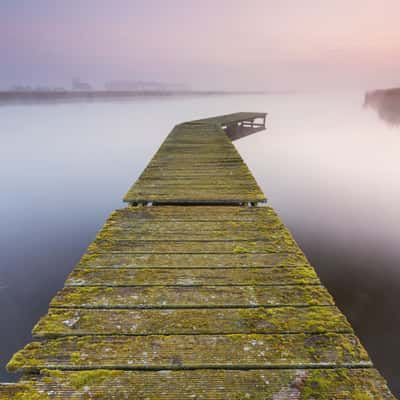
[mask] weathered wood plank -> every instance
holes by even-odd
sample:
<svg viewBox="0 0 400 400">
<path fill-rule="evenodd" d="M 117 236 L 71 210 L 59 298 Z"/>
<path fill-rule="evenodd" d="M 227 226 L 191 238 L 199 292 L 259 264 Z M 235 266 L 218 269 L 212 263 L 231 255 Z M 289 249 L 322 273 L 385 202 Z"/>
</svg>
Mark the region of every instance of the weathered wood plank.
<svg viewBox="0 0 400 400">
<path fill-rule="evenodd" d="M 64 286 L 116 286 L 159 285 L 238 285 L 268 285 L 321 284 L 313 268 L 309 266 L 301 266 L 303 267 L 291 268 L 274 267 L 268 268 L 173 268 L 101 268 L 75 269 L 69 276 Z"/>
<path fill-rule="evenodd" d="M 10 371 L 39 371 L 43 369 L 90 369 L 94 368 L 153 369 L 221 368 L 237 368 L 241 369 L 252 368 L 318 367 L 371 366 L 368 356 L 356 337 L 351 334 L 283 334 L 270 335 L 256 334 L 208 335 L 126 336 L 70 336 L 58 339 L 30 343 L 22 350 L 16 353 L 7 366 Z"/>
<path fill-rule="evenodd" d="M 143 218 L 142 207 L 131 208 L 128 212 L 114 212 L 89 248 L 89 252 L 113 251 L 122 252 L 126 251 L 137 252 L 172 252 L 181 253 L 212 252 L 233 253 L 273 251 L 299 251 L 298 247 L 293 238 L 277 216 L 265 213 L 265 217 L 259 221 L 184 221 L 168 220 L 168 210 L 163 219 L 159 218 L 153 220 L 151 211 L 147 213 L 147 218 Z M 180 214 L 185 214 L 185 208 L 181 208 Z M 231 213 L 226 213 L 225 218 L 230 218 Z M 187 207 L 189 212 L 196 207 Z"/>
<path fill-rule="evenodd" d="M 251 173 L 245 167 L 227 166 L 226 165 L 218 167 L 211 163 L 207 164 L 201 164 L 203 168 L 201 169 L 198 168 L 199 165 L 193 165 L 189 168 L 182 168 L 177 165 L 175 167 L 171 166 L 167 163 L 163 165 L 154 165 L 148 168 L 152 172 L 174 173 L 173 177 L 165 179 L 168 181 L 180 181 L 181 178 L 199 180 L 197 179 L 205 180 L 207 176 L 211 179 L 224 180 L 234 174 L 241 178 L 246 177 L 250 177 Z M 149 176 L 148 178 L 143 178 L 143 180 L 147 179 L 150 180 L 157 180 L 164 181 L 159 176 L 153 177 Z M 214 174 L 211 178 L 208 174 L 213 169 Z"/>
<path fill-rule="evenodd" d="M 156 194 L 150 194 L 146 191 L 138 191 L 135 195 L 135 199 L 133 203 L 146 203 L 150 202 L 156 205 L 175 203 L 182 204 L 210 204 L 209 198 L 215 195 L 215 191 L 210 190 L 209 192 L 205 192 L 203 188 L 195 188 L 190 194 L 186 188 L 175 192 L 173 198 L 171 195 L 169 190 L 165 190 Z M 218 200 L 215 200 L 215 204 L 231 204 L 237 202 L 236 193 L 223 193 L 219 192 Z M 254 203 L 260 201 L 260 200 L 249 193 L 244 193 L 242 197 L 245 201 Z M 196 197 L 196 200 L 190 200 L 195 197 Z"/>
<path fill-rule="evenodd" d="M 295 241 L 290 238 L 283 240 L 279 240 L 270 239 L 249 241 L 245 240 L 216 240 L 212 241 L 200 240 L 175 241 L 159 240 L 140 240 L 96 239 L 88 248 L 88 253 L 117 253 L 121 252 L 144 253 L 221 253 L 260 253 L 267 252 L 271 253 L 278 252 L 292 252 L 297 253 L 299 249 Z"/>
<path fill-rule="evenodd" d="M 212 185 L 220 191 L 227 194 L 234 195 L 236 191 L 240 189 L 244 193 L 251 193 L 257 185 L 250 186 L 246 184 L 237 183 L 233 183 L 229 185 L 225 185 L 223 177 L 222 179 L 212 178 L 208 179 L 200 177 L 195 177 L 187 178 L 184 182 L 179 176 L 175 176 L 172 178 L 166 178 L 164 179 L 160 177 L 150 178 L 143 180 L 150 187 L 139 190 L 142 194 L 147 192 L 154 193 L 158 191 L 162 192 L 165 190 L 173 190 L 182 191 L 187 190 L 190 192 L 194 192 L 193 186 L 197 188 L 202 189 L 206 192 L 216 192 L 209 186 Z M 212 173 L 212 168 L 210 168 L 209 173 Z M 187 185 L 191 185 L 189 189 Z"/>
<path fill-rule="evenodd" d="M 375 369 L 349 369 L 337 368 L 339 369 L 242 370 L 204 370 L 182 371 L 167 370 L 159 371 L 126 371 L 114 370 L 68 371 L 45 371 L 39 376 L 25 377 L 22 383 L 13 385 L 13 389 L 0 386 L 0 400 L 9 400 L 33 399 L 42 400 L 50 398 L 56 400 L 66 399 L 71 400 L 78 400 L 89 398 L 100 400 L 116 399 L 155 400 L 199 399 L 206 400 L 241 400 L 245 399 L 280 400 L 334 400 L 395 400 L 384 380 Z"/>
<path fill-rule="evenodd" d="M 192 207 L 188 206 L 181 210 L 181 214 L 171 212 L 159 213 L 146 213 L 140 210 L 154 210 L 160 207 L 130 207 L 126 210 L 118 210 L 112 213 L 105 226 L 106 228 L 135 229 L 149 230 L 152 229 L 161 229 L 174 232 L 181 229 L 190 232 L 194 232 L 199 228 L 205 229 L 210 232 L 214 230 L 222 230 L 228 233 L 239 230 L 251 232 L 255 230 L 262 230 L 274 232 L 276 230 L 287 230 L 282 222 L 279 218 L 272 215 L 265 215 L 258 213 L 253 214 L 224 213 L 226 214 L 207 215 L 206 212 L 186 215 L 191 211 Z"/>
<path fill-rule="evenodd" d="M 125 253 L 85 253 L 76 268 L 118 268 L 122 267 L 127 268 L 140 268 L 144 267 L 155 268 L 200 268 L 204 267 L 213 268 L 220 268 L 224 267 L 229 268 L 265 268 L 274 267 L 289 268 L 309 265 L 307 260 L 300 249 L 295 253 L 278 252 L 276 253 L 245 253 L 217 254 L 204 253 L 190 254 L 161 254 L 149 253 L 145 254 Z"/>
<path fill-rule="evenodd" d="M 151 309 L 139 310 L 57 309 L 51 308 L 48 314 L 42 318 L 32 331 L 35 337 L 54 337 L 72 335 L 112 335 L 116 334 L 131 335 L 167 335 L 190 334 L 221 334 L 244 333 L 282 333 L 353 332 L 347 320 L 336 307 L 325 306 L 323 307 L 305 307 L 299 308 L 289 307 L 234 309 L 175 309 L 157 310 Z"/>
<path fill-rule="evenodd" d="M 251 232 L 260 229 L 273 231 L 276 229 L 286 229 L 282 221 L 271 216 L 260 218 L 255 217 L 251 218 L 247 215 L 235 217 L 228 214 L 222 219 L 223 215 L 217 215 L 214 220 L 209 215 L 207 220 L 206 215 L 193 216 L 192 219 L 186 218 L 180 218 L 178 214 L 167 215 L 151 215 L 146 218 L 142 214 L 137 212 L 128 214 L 127 213 L 113 212 L 105 226 L 126 229 L 145 229 L 160 228 L 166 231 L 176 231 L 178 228 L 193 232 L 198 228 L 203 228 L 209 231 L 216 230 L 223 230 L 229 232 L 233 230 L 242 230 Z M 142 208 L 156 208 L 154 207 L 139 207 Z"/>
<path fill-rule="evenodd" d="M 185 226 L 181 226 L 177 222 L 175 228 L 168 224 L 141 224 L 141 226 L 131 227 L 126 227 L 122 225 L 105 226 L 98 235 L 97 239 L 123 240 L 136 241 L 200 241 L 239 241 L 243 240 L 248 241 L 271 241 L 276 242 L 280 241 L 285 242 L 285 241 L 293 243 L 291 236 L 287 230 L 283 227 L 271 229 L 261 225 L 257 230 L 257 225 L 248 230 L 233 226 L 220 228 L 205 223 L 193 223 L 191 227 Z"/>
<path fill-rule="evenodd" d="M 137 220 L 125 218 L 111 218 L 103 227 L 97 237 L 100 238 L 109 238 L 131 240 L 174 240 L 178 241 L 183 240 L 247 240 L 251 241 L 262 240 L 285 240 L 291 237 L 290 233 L 282 223 L 278 220 L 273 220 L 268 223 L 261 221 L 249 221 L 241 222 L 231 221 L 227 222 L 223 221 L 212 222 L 208 221 L 192 221 L 148 220 Z"/>
<path fill-rule="evenodd" d="M 40 400 L 40 390 L 32 385 L 28 384 L 16 383 L 4 383 L 0 382 L 0 400 L 7 400 L 16 399 L 21 400 L 28 399 L 33 399 L 37 398 Z"/>
<path fill-rule="evenodd" d="M 187 308 L 204 307 L 243 307 L 266 306 L 293 306 L 316 305 L 333 305 L 333 299 L 323 286 L 310 285 L 296 285 L 292 286 L 269 286 L 265 287 L 259 286 L 145 286 L 123 287 L 66 287 L 59 291 L 50 303 L 52 307 L 59 307 L 74 308 L 78 307 L 89 308 L 174 308 L 183 307 Z"/>
<path fill-rule="evenodd" d="M 178 206 L 165 206 L 161 207 L 137 207 L 131 206 L 114 211 L 111 215 L 112 218 L 120 218 L 124 220 L 130 219 L 155 220 L 160 219 L 164 221 L 204 221 L 241 222 L 252 221 L 252 222 L 277 220 L 281 221 L 279 217 L 271 207 L 267 206 L 264 207 L 230 206 L 219 207 L 207 205 L 189 206 L 182 207 Z"/>
</svg>

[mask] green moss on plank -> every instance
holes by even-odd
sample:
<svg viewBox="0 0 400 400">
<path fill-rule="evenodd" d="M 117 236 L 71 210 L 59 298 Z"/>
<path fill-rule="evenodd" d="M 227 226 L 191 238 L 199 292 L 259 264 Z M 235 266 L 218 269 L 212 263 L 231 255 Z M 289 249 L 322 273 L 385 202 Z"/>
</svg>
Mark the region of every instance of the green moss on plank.
<svg viewBox="0 0 400 400">
<path fill-rule="evenodd" d="M 294 241 L 289 239 L 279 240 L 264 238 L 266 239 L 249 240 L 189 240 L 186 241 L 182 240 L 178 241 L 165 239 L 163 240 L 121 240 L 113 238 L 113 239 L 102 240 L 97 239 L 89 246 L 88 251 L 94 253 L 105 253 L 109 252 L 116 253 L 124 252 L 141 253 L 220 253 L 232 253 L 236 254 L 245 253 L 262 253 L 266 252 L 270 253 L 287 252 L 298 253 L 299 249 L 297 245 Z"/>
<path fill-rule="evenodd" d="M 272 253 L 250 253 L 212 254 L 208 253 L 186 254 L 182 253 L 168 254 L 146 253 L 148 254 L 136 254 L 127 252 L 123 253 L 86 253 L 81 259 L 77 268 L 117 268 L 121 267 L 130 268 L 141 268 L 145 267 L 154 268 L 186 268 L 190 266 L 191 268 L 204 267 L 215 268 L 226 267 L 230 268 L 249 267 L 261 267 L 266 268 L 274 266 L 286 268 L 308 265 L 308 261 L 300 250 L 295 253 L 282 252 Z"/>
<path fill-rule="evenodd" d="M 30 383 L 26 383 L 22 384 L 14 384 L 14 387 L 7 387 L 0 385 L 0 400 L 49 400 L 54 398 L 53 393 L 51 390 L 46 391 L 38 390 L 35 384 Z"/>
<path fill-rule="evenodd" d="M 248 253 L 252 252 L 247 248 L 243 246 L 237 245 L 233 248 L 232 252 L 236 254 Z"/>
<path fill-rule="evenodd" d="M 24 368 L 24 366 L 28 364 L 30 369 L 34 370 L 39 368 L 40 362 L 36 359 L 34 355 L 37 349 L 40 349 L 41 345 L 40 342 L 32 342 L 24 347 L 24 349 L 14 354 L 9 362 L 7 363 L 6 368 L 9 372 L 12 372 L 20 370 Z"/>
<path fill-rule="evenodd" d="M 72 371 L 43 371 L 38 378 L 26 381 L 25 397 L 16 397 L 10 390 L 4 398 L 0 385 L 0 399 L 14 400 L 41 399 L 48 400 L 47 393 L 55 400 L 66 399 L 74 400 L 92 398 L 99 400 L 134 398 L 154 400 L 159 399 L 170 400 L 196 398 L 207 400 L 241 400 L 245 399 L 262 400 L 286 400 L 290 399 L 303 400 L 364 400 L 368 399 L 379 400 L 394 400 L 384 381 L 375 369 L 344 369 L 293 370 L 252 370 L 248 371 L 232 370 L 156 371 L 125 371 L 107 370 L 70 372 Z M 43 397 L 32 397 L 39 394 Z"/>
<path fill-rule="evenodd" d="M 72 308 L 151 308 L 155 307 L 166 308 L 184 307 L 188 308 L 199 307 L 240 307 L 275 306 L 333 305 L 333 299 L 323 286 L 313 285 L 300 285 L 286 286 L 281 286 L 155 286 L 109 287 L 67 287 L 61 290 L 51 302 L 51 307 Z"/>
<path fill-rule="evenodd" d="M 313 268 L 305 266 L 294 268 L 284 268 L 280 267 L 262 268 L 159 268 L 96 268 L 76 269 L 71 273 L 66 282 L 66 286 L 123 286 L 146 285 L 179 285 L 183 286 L 198 285 L 271 285 L 294 284 L 319 284 L 320 282 Z"/>
<path fill-rule="evenodd" d="M 356 366 L 360 367 L 371 366 L 368 356 L 354 335 L 326 333 L 324 334 L 287 334 L 273 335 L 250 334 L 215 335 L 115 336 L 97 336 L 69 337 L 41 342 L 39 348 L 26 348 L 18 353 L 23 362 L 13 366 L 12 370 L 37 371 L 44 368 L 51 369 L 80 369 L 105 368 L 143 369 L 153 368 L 157 369 L 208 368 L 264 368 L 335 366 Z"/>
<path fill-rule="evenodd" d="M 47 315 L 41 319 L 34 329 L 35 336 L 42 337 L 55 337 L 69 335 L 105 335 L 122 334 L 126 335 L 173 334 L 217 334 L 248 333 L 294 333 L 353 332 L 345 318 L 336 307 L 306 307 L 302 308 L 286 307 L 272 308 L 228 309 L 192 309 L 142 310 L 94 310 L 76 309 L 72 310 L 56 309 L 51 309 Z M 352 351 L 349 347 L 347 351 Z"/>
<path fill-rule="evenodd" d="M 300 398 L 304 400 L 331 400 L 333 388 L 347 389 L 347 395 L 349 400 L 368 400 L 383 399 L 387 398 L 394 399 L 387 388 L 383 379 L 378 380 L 369 378 L 370 371 L 366 370 L 360 370 L 356 375 L 351 369 L 339 369 L 337 370 L 313 370 L 308 373 L 308 378 L 301 382 L 299 386 L 301 396 Z"/>
</svg>

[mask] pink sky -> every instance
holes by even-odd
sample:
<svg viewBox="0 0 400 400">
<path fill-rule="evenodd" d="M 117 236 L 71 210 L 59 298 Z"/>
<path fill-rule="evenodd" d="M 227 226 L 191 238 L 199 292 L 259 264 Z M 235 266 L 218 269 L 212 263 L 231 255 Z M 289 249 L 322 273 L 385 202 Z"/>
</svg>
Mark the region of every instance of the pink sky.
<svg viewBox="0 0 400 400">
<path fill-rule="evenodd" d="M 79 0 L 2 0 L 0 7 L 0 87 L 7 87 L 15 83 L 68 85 L 74 75 L 101 87 L 106 80 L 153 80 L 185 83 L 195 89 L 290 89 L 365 88 L 400 86 L 400 0 L 346 0 L 252 0 L 248 1 L 228 0 L 141 0 Z"/>
</svg>

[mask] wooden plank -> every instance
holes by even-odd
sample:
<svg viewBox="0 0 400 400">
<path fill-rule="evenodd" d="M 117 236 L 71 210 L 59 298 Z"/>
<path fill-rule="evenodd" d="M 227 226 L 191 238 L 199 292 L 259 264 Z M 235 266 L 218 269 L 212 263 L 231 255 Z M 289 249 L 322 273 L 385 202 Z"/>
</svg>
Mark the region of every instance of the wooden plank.
<svg viewBox="0 0 400 400">
<path fill-rule="evenodd" d="M 206 252 L 217 253 L 279 251 L 299 251 L 298 247 L 288 230 L 284 226 L 278 217 L 270 213 L 258 222 L 254 221 L 183 221 L 169 220 L 170 209 L 166 213 L 163 220 L 159 212 L 157 220 L 152 218 L 152 212 L 147 212 L 147 218 L 143 218 L 142 207 L 136 207 L 126 212 L 114 212 L 89 248 L 89 252 L 158 252 L 189 253 Z M 231 213 L 227 212 L 224 218 L 229 219 Z M 181 208 L 180 213 L 185 215 L 185 210 Z M 187 207 L 189 212 L 195 207 Z"/>
<path fill-rule="evenodd" d="M 58 400 L 64 399 L 79 400 L 87 398 L 100 399 L 134 399 L 141 400 L 152 399 L 175 400 L 179 399 L 228 400 L 258 399 L 267 400 L 308 400 L 312 399 L 331 400 L 395 400 L 384 380 L 376 369 L 350 369 L 339 368 L 333 369 L 230 370 L 191 370 L 133 371 L 108 370 L 72 371 L 45 371 L 39 376 L 25 377 L 22 383 L 13 385 L 13 391 L 6 387 L 0 385 L 0 400 L 43 399 L 39 396 L 49 395 L 51 399 Z"/>
<path fill-rule="evenodd" d="M 221 240 L 225 241 L 232 240 L 237 240 L 256 241 L 260 240 L 277 241 L 293 241 L 287 229 L 282 226 L 281 227 L 269 228 L 264 225 L 258 227 L 256 223 L 252 228 L 242 229 L 238 226 L 235 227 L 233 223 L 228 226 L 223 226 L 206 222 L 202 223 L 166 223 L 136 224 L 134 227 L 124 226 L 128 224 L 121 224 L 105 225 L 96 238 L 100 239 L 154 241 L 168 240 L 169 241 L 185 241 L 196 240 L 208 241 Z"/>
<path fill-rule="evenodd" d="M 266 228 L 282 228 L 283 223 L 279 217 L 269 212 L 261 212 L 258 210 L 267 211 L 268 207 L 236 207 L 235 211 L 230 206 L 216 208 L 229 209 L 225 212 L 216 212 L 208 207 L 200 206 L 195 207 L 187 206 L 183 208 L 166 206 L 160 207 L 131 207 L 114 211 L 108 220 L 109 224 L 121 224 L 126 227 L 139 226 L 144 223 L 153 224 L 163 224 L 171 226 L 176 223 L 187 229 L 193 223 L 203 223 L 202 226 L 214 226 L 219 229 L 238 228 L 239 225 L 245 229 L 251 230 L 251 223 L 256 224 L 261 228 L 265 225 Z M 198 207 L 201 210 L 194 210 Z"/>
<path fill-rule="evenodd" d="M 333 305 L 332 297 L 323 286 L 310 285 L 296 285 L 292 286 L 160 286 L 109 287 L 66 287 L 59 291 L 50 303 L 52 307 L 77 308 L 75 307 L 92 308 L 176 308 L 183 307 L 187 308 L 204 307 L 243 307 L 266 306 L 293 306 L 316 305 Z"/>
<path fill-rule="evenodd" d="M 212 163 L 202 163 L 202 169 L 198 169 L 197 165 L 195 165 L 190 168 L 180 168 L 179 165 L 174 166 L 170 166 L 166 163 L 162 165 L 157 165 L 153 164 L 149 169 L 149 171 L 156 172 L 169 172 L 174 173 L 174 176 L 170 178 L 174 180 L 178 177 L 181 178 L 189 178 L 200 179 L 208 177 L 207 173 L 212 169 L 214 171 L 214 175 L 208 178 L 214 179 L 227 178 L 234 174 L 235 176 L 244 177 L 251 177 L 251 172 L 243 166 L 237 166 L 235 163 L 227 168 L 225 164 L 224 167 L 220 166 L 219 168 Z M 151 180 L 153 179 L 150 175 L 149 178 L 142 178 Z"/>
<path fill-rule="evenodd" d="M 288 230 L 278 218 L 271 218 L 267 221 L 262 219 L 258 220 L 256 219 L 247 221 L 186 221 L 163 219 L 136 219 L 134 215 L 130 216 L 125 213 L 114 213 L 109 219 L 96 237 L 100 239 L 151 240 L 167 240 L 171 241 L 192 240 L 247 240 L 251 241 L 262 240 L 293 240 Z"/>
<path fill-rule="evenodd" d="M 295 241 L 288 237 L 283 240 L 277 239 L 253 240 L 216 240 L 212 241 L 200 240 L 175 241 L 159 240 L 140 240 L 96 239 L 88 248 L 88 253 L 124 253 L 128 252 L 135 253 L 161 253 L 165 254 L 170 253 L 217 253 L 224 254 L 239 253 L 290 252 L 297 253 L 299 249 Z"/>
<path fill-rule="evenodd" d="M 6 383 L 0 382 L 0 400 L 25 399 L 31 399 L 40 398 L 39 389 L 31 385 L 19 383 Z"/>
<path fill-rule="evenodd" d="M 199 244 L 196 248 L 196 242 L 201 241 L 200 247 L 207 252 L 235 252 L 239 252 L 284 251 L 290 249 L 290 251 L 299 251 L 298 247 L 289 232 L 277 216 L 266 215 L 258 221 L 229 221 L 231 213 L 224 214 L 227 221 L 182 221 L 172 220 L 168 218 L 170 211 L 165 212 L 164 219 L 158 212 L 157 219 L 152 218 L 151 211 L 144 217 L 141 207 L 136 207 L 127 212 L 114 212 L 97 236 L 95 242 L 89 247 L 89 251 L 98 252 L 104 247 L 109 251 L 128 251 L 153 252 L 164 252 L 168 248 L 168 252 L 199 252 Z M 159 248 L 163 240 L 167 245 Z M 181 209 L 181 215 L 185 214 L 185 210 Z M 189 212 L 194 207 L 187 207 Z M 245 241 L 246 243 L 231 243 Z"/>
<path fill-rule="evenodd" d="M 161 254 L 149 253 L 145 254 L 124 252 L 126 253 L 86 253 L 81 259 L 76 268 L 140 268 L 144 267 L 155 268 L 200 268 L 204 267 L 213 268 L 266 268 L 273 267 L 290 268 L 301 267 L 305 265 L 309 265 L 307 260 L 300 249 L 295 253 L 280 252 L 274 253 L 250 253 L 212 254 L 208 253 L 186 254 Z"/>
<path fill-rule="evenodd" d="M 16 353 L 6 367 L 11 371 L 39 371 L 43 369 L 85 369 L 98 368 L 145 369 L 234 368 L 245 369 L 249 368 L 328 367 L 362 367 L 371 366 L 368 356 L 354 334 L 330 334 L 285 334 L 267 335 L 259 334 L 201 335 L 107 336 L 70 336 L 58 339 L 30 343 L 22 350 Z"/>
<path fill-rule="evenodd" d="M 136 210 L 128 212 L 120 210 L 115 211 L 108 220 L 106 226 L 113 226 L 125 228 L 141 228 L 143 225 L 149 228 L 153 227 L 166 227 L 163 229 L 174 229 L 175 224 L 184 229 L 188 229 L 192 226 L 204 227 L 210 231 L 214 229 L 222 230 L 238 230 L 239 228 L 248 231 L 259 229 L 267 229 L 272 230 L 285 228 L 281 220 L 271 215 L 263 215 L 259 217 L 260 214 L 245 214 L 235 215 L 230 213 L 209 215 L 202 214 L 186 215 L 185 209 L 181 211 L 181 215 L 171 212 L 146 214 L 138 210 L 143 209 L 147 210 L 159 208 L 160 207 L 128 207 Z M 191 208 L 189 205 L 184 208 Z"/>
<path fill-rule="evenodd" d="M 38 399 L 42 396 L 50 393 L 52 399 L 57 400 L 63 399 L 78 400 L 86 398 L 101 399 L 126 399 L 134 398 L 138 400 L 154 399 L 173 400 L 179 399 L 230 400 L 256 399 L 271 400 L 308 400 L 312 399 L 339 400 L 395 400 L 384 380 L 375 369 L 322 369 L 240 370 L 146 371 L 125 371 L 113 370 L 79 371 L 45 371 L 39 376 L 25 377 L 24 382 L 18 385 L 18 395 L 14 393 L 9 397 L 5 396 L 0 385 L 0 400 Z"/>
<path fill-rule="evenodd" d="M 55 337 L 71 335 L 165 335 L 192 334 L 222 334 L 245 333 L 313 333 L 330 332 L 351 333 L 352 329 L 341 312 L 333 306 L 297 308 L 293 307 L 231 309 L 173 309 L 160 310 L 154 309 L 136 310 L 60 309 L 50 309 L 48 314 L 41 319 L 33 331 L 35 337 Z"/>
<path fill-rule="evenodd" d="M 268 206 L 263 207 L 229 206 L 220 207 L 205 205 L 179 207 L 181 206 L 170 206 L 166 205 L 162 207 L 137 207 L 131 206 L 114 211 L 111 215 L 114 218 L 120 218 L 125 220 L 130 218 L 147 220 L 150 219 L 161 219 L 167 221 L 213 221 L 242 222 L 251 221 L 255 222 L 260 221 L 268 221 L 280 218 L 272 208 Z"/>
<path fill-rule="evenodd" d="M 175 127 L 168 136 L 154 156 L 149 165 L 125 196 L 124 201 L 131 203 L 145 202 L 166 203 L 200 203 L 205 202 L 213 204 L 226 203 L 261 202 L 265 201 L 265 197 L 237 151 L 224 131 L 216 126 L 182 124 Z M 241 169 L 245 173 L 240 175 L 233 174 L 227 174 L 219 178 L 213 177 L 212 172 L 216 166 L 227 168 L 232 167 Z M 187 175 L 186 179 L 182 180 L 178 172 L 172 168 L 177 166 L 181 170 L 188 167 L 188 171 L 195 166 L 198 171 L 209 175 L 207 179 L 196 175 Z M 158 168 L 168 165 L 168 169 Z"/>
<path fill-rule="evenodd" d="M 215 187 L 218 187 L 218 190 L 222 190 L 228 194 L 233 195 L 236 190 L 240 189 L 244 192 L 251 192 L 255 185 L 250 186 L 239 182 L 232 182 L 230 185 L 226 184 L 227 178 L 232 176 L 228 173 L 225 177 L 218 179 L 216 177 L 207 179 L 206 177 L 186 177 L 186 181 L 182 181 L 181 176 L 174 176 L 170 178 L 155 177 L 153 178 L 142 179 L 142 183 L 147 183 L 150 188 L 144 188 L 139 192 L 144 193 L 148 191 L 152 193 L 156 192 L 157 190 L 161 191 L 165 190 L 181 190 L 179 191 L 187 190 L 190 192 L 194 192 L 194 187 L 204 190 L 206 192 L 213 192 L 212 185 L 215 193 Z M 207 172 L 212 173 L 213 169 L 210 167 Z M 247 176 L 243 176 L 243 178 L 248 178 Z M 240 176 L 235 178 L 241 178 Z"/>
<path fill-rule="evenodd" d="M 295 284 L 321 284 L 313 268 L 309 266 L 301 266 L 303 267 L 291 268 L 274 267 L 268 268 L 163 268 L 138 268 L 134 269 L 130 268 L 102 268 L 76 269 L 71 273 L 66 281 L 65 286 L 110 286 L 167 285 L 211 285 L 215 286 L 220 285 L 279 285 L 286 284 L 290 285 Z"/>
<path fill-rule="evenodd" d="M 218 191 L 218 199 L 214 200 L 215 204 L 230 204 L 238 202 L 251 202 L 255 203 L 263 200 L 256 197 L 250 192 L 243 193 L 239 201 L 236 192 L 242 193 L 242 190 L 234 190 L 222 192 L 218 187 L 213 190 L 205 191 L 203 187 L 195 187 L 191 186 L 190 191 L 185 187 L 175 190 L 172 194 L 170 188 L 159 188 L 154 190 L 148 189 L 138 190 L 131 196 L 135 196 L 131 203 L 146 203 L 150 202 L 156 205 L 175 203 L 180 204 L 210 204 L 210 198 L 216 197 L 216 191 Z"/>
</svg>

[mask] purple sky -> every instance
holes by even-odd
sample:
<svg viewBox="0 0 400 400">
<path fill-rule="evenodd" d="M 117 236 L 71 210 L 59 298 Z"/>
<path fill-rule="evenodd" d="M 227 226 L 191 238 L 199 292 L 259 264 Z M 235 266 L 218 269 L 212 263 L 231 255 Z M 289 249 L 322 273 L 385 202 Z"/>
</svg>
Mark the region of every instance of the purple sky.
<svg viewBox="0 0 400 400">
<path fill-rule="evenodd" d="M 12 0 L 0 0 L 0 88 L 6 88 L 14 84 L 70 85 L 72 77 L 77 76 L 101 88 L 104 82 L 110 80 L 152 80 L 184 83 L 195 89 L 274 89 L 373 88 L 377 87 L 400 86 L 400 0 L 240 0 Z"/>
</svg>

